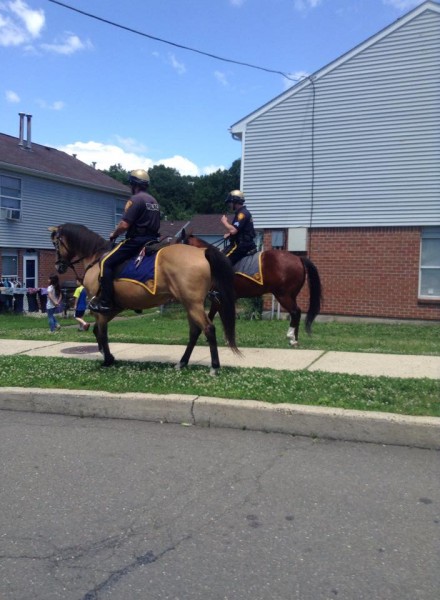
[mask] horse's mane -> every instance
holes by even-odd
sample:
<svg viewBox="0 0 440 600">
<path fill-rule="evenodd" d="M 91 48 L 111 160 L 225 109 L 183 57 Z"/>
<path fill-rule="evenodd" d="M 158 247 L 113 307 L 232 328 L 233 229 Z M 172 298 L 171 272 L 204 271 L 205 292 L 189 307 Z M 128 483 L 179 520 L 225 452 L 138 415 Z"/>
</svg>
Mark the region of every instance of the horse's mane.
<svg viewBox="0 0 440 600">
<path fill-rule="evenodd" d="M 103 238 L 103 237 L 81 224 L 73 223 L 65 223 L 59 227 L 59 232 L 65 237 L 68 247 L 75 250 L 75 253 L 86 257 L 109 250 L 111 246 L 111 242 Z"/>
</svg>

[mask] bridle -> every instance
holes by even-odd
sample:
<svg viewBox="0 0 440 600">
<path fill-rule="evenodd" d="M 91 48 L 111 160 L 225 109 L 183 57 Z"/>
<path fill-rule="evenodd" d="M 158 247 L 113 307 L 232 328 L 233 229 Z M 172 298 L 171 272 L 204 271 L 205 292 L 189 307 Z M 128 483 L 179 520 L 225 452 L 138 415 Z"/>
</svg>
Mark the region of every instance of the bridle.
<svg viewBox="0 0 440 600">
<path fill-rule="evenodd" d="M 58 273 L 63 274 L 70 268 L 73 270 L 77 279 L 82 282 L 84 278 L 79 276 L 74 266 L 86 258 L 85 256 L 72 260 L 68 257 L 70 252 L 68 247 L 61 236 L 61 233 L 58 228 L 52 235 L 52 242 L 55 248 L 56 254 L 56 258 L 55 267 Z M 85 267 L 85 272 L 93 266 L 99 261 L 99 257 Z M 62 246 L 66 252 L 67 256 L 63 257 L 60 250 Z"/>
</svg>

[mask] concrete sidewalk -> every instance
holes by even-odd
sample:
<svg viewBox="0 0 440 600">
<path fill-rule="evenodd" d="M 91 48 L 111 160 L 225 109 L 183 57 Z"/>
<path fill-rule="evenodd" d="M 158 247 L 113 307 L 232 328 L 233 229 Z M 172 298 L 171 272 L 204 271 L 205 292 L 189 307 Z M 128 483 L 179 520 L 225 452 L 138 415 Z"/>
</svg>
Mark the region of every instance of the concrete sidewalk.
<svg viewBox="0 0 440 600">
<path fill-rule="evenodd" d="M 440 419 L 433 417 L 414 417 L 376 412 L 369 412 L 286 404 L 275 404 L 246 400 L 237 401 L 228 399 L 172 394 L 113 394 L 102 392 L 63 390 L 41 390 L 18 388 L 0 388 L 0 409 L 52 413 L 88 417 L 132 419 L 206 426 L 239 428 L 331 439 L 401 445 L 425 448 L 440 449 Z M 427 378 L 439 380 L 439 397 L 440 393 L 440 356 L 417 356 L 336 352 L 327 352 L 316 350 L 244 348 L 242 358 L 235 356 L 229 349 L 219 348 L 222 366 L 268 368 L 282 370 L 297 370 L 320 371 L 403 378 Z M 0 355 L 48 356 L 94 360 L 101 360 L 97 345 L 93 343 L 46 341 L 0 340 Z M 184 352 L 184 346 L 173 346 L 112 343 L 110 348 L 116 359 L 123 360 L 162 362 L 176 364 Z M 195 348 L 191 363 L 210 366 L 209 348 L 200 346 Z"/>
</svg>

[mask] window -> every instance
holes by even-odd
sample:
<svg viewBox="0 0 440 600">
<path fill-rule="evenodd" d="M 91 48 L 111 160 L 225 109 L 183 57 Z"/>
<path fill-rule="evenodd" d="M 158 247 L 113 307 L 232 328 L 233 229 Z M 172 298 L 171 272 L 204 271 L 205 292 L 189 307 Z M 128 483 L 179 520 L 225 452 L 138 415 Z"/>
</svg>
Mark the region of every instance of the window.
<svg viewBox="0 0 440 600">
<path fill-rule="evenodd" d="M 271 244 L 273 249 L 281 249 L 281 251 L 284 247 L 284 230 L 272 230 L 271 235 Z"/>
<path fill-rule="evenodd" d="M 18 276 L 18 256 L 16 251 L 3 250 L 2 255 L 2 278 L 17 280 Z"/>
<path fill-rule="evenodd" d="M 17 178 L 0 175 L 0 217 L 8 219 L 19 220 L 21 215 L 21 180 Z"/>
<path fill-rule="evenodd" d="M 119 223 L 124 212 L 124 209 L 127 201 L 125 200 L 119 200 L 119 199 L 115 201 L 115 226 Z"/>
<path fill-rule="evenodd" d="M 421 246 L 420 273 L 420 282 L 419 297 L 425 299 L 440 299 L 440 227 L 427 227 L 422 230 Z"/>
</svg>

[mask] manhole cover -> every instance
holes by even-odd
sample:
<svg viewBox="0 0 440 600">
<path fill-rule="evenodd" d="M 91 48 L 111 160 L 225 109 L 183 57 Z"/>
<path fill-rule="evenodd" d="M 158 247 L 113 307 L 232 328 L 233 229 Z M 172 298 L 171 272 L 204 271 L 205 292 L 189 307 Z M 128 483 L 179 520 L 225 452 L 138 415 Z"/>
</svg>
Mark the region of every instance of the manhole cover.
<svg viewBox="0 0 440 600">
<path fill-rule="evenodd" d="M 77 346 L 69 348 L 65 348 L 61 350 L 61 353 L 75 355 L 79 354 L 83 354 L 98 353 L 99 351 L 98 346 L 96 345 L 88 345 L 86 346 Z"/>
</svg>

